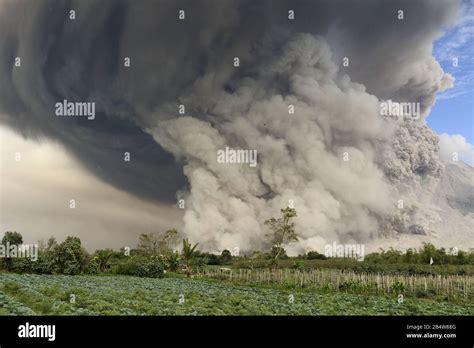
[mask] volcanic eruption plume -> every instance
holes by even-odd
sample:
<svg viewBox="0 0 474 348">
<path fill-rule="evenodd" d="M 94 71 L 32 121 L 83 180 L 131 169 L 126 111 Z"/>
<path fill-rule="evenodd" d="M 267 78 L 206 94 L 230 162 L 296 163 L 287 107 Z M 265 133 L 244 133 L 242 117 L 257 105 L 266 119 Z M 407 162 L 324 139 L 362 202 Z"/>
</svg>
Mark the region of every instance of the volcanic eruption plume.
<svg viewBox="0 0 474 348">
<path fill-rule="evenodd" d="M 400 232 L 394 221 L 398 201 L 407 189 L 403 186 L 425 177 L 438 177 L 443 170 L 438 154 L 437 137 L 424 122 L 437 93 L 452 85 L 454 79 L 443 71 L 432 55 L 432 42 L 460 16 L 460 1 L 281 1 L 214 0 L 190 1 L 92 1 L 0 1 L 0 115 L 0 121 L 27 137 L 59 141 L 92 172 L 112 185 L 146 199 L 173 204 L 179 199 L 185 199 L 184 233 L 204 248 L 213 251 L 236 247 L 246 252 L 263 246 L 265 231 L 263 222 L 291 202 L 298 212 L 297 227 L 301 240 L 287 247 L 295 252 L 317 248 L 334 241 L 366 242 L 385 232 Z M 54 105 L 65 100 L 95 102 L 96 119 L 59 118 L 54 115 Z M 381 116 L 380 105 L 387 100 L 403 103 L 420 103 L 420 119 L 395 119 Z M 218 152 L 227 148 L 256 151 L 257 166 L 217 162 Z M 133 166 L 122 169 L 124 151 L 133 154 Z M 14 66 L 15 57 L 21 57 L 21 70 Z"/>
</svg>

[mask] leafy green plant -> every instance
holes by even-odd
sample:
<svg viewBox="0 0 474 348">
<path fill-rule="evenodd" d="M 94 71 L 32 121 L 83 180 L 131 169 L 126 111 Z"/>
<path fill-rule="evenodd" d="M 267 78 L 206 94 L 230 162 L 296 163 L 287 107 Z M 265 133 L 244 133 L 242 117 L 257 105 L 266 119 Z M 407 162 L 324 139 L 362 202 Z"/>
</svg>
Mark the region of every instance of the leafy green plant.
<svg viewBox="0 0 474 348">
<path fill-rule="evenodd" d="M 165 266 L 169 271 L 173 272 L 177 272 L 179 269 L 181 262 L 181 258 L 179 254 L 175 252 L 169 254 L 164 257 Z"/>
<path fill-rule="evenodd" d="M 273 256 L 275 260 L 278 260 L 284 250 L 281 245 L 286 242 L 297 241 L 298 237 L 294 227 L 295 227 L 295 223 L 290 220 L 297 216 L 296 209 L 288 207 L 281 210 L 282 218 L 272 218 L 265 221 L 265 225 L 269 226 L 271 231 L 266 236 L 270 241 L 275 252 Z"/>
<path fill-rule="evenodd" d="M 75 275 L 81 273 L 86 266 L 87 258 L 87 254 L 85 250 L 82 246 L 79 238 L 68 236 L 64 242 L 55 247 L 53 251 L 54 257 L 54 265 L 56 272 L 63 274 L 71 275 Z"/>
<path fill-rule="evenodd" d="M 193 262 L 196 256 L 196 249 L 199 243 L 195 244 L 193 247 L 191 243 L 190 243 L 188 239 L 183 239 L 182 249 L 182 253 L 181 254 L 185 273 L 189 278 L 193 272 Z"/>
<path fill-rule="evenodd" d="M 398 281 L 397 281 L 391 285 L 391 291 L 396 294 L 402 294 L 405 290 L 405 286 L 402 282 Z"/>
</svg>

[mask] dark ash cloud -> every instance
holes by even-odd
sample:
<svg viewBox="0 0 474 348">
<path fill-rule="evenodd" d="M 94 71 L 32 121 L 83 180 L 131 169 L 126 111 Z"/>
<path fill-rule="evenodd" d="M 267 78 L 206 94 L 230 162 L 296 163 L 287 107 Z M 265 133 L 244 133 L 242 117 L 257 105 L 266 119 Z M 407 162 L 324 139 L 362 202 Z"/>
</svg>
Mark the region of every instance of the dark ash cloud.
<svg viewBox="0 0 474 348">
<path fill-rule="evenodd" d="M 184 1 L 90 1 L 9 0 L 0 2 L 0 112 L 6 115 L 0 121 L 28 137 L 53 139 L 60 142 L 90 170 L 104 180 L 137 196 L 160 201 L 173 202 L 177 190 L 184 190 L 191 204 L 185 217 L 186 233 L 202 237 L 209 248 L 221 248 L 233 243 L 248 248 L 262 240 L 260 221 L 292 196 L 302 203 L 302 228 L 306 245 L 314 246 L 321 242 L 313 235 L 314 211 L 319 211 L 319 222 L 327 240 L 333 236 L 360 236 L 361 231 L 377 225 L 375 215 L 388 214 L 389 208 L 373 197 L 370 190 L 354 190 L 350 199 L 338 190 L 370 178 L 383 197 L 390 197 L 390 184 L 383 175 L 384 162 L 388 157 L 391 174 L 410 167 L 390 146 L 395 126 L 384 126 L 377 114 L 378 100 L 389 99 L 421 103 L 424 115 L 434 102 L 436 93 L 453 83 L 431 55 L 432 41 L 459 16 L 460 1 L 277 1 L 220 0 Z M 261 166 L 257 174 L 213 167 L 216 146 L 226 145 L 256 147 L 262 154 Z M 54 117 L 54 103 L 64 100 L 96 102 L 97 115 L 95 121 Z M 304 112 L 299 125 L 280 128 L 287 116 L 278 112 L 292 101 Z M 349 169 L 337 161 L 343 149 L 350 149 L 361 166 Z M 320 162 L 342 174 L 331 177 L 308 158 L 316 152 Z M 235 215 L 243 214 L 251 220 L 235 221 L 218 207 L 235 200 L 227 209 Z M 435 155 L 431 155 L 428 173 L 438 171 Z M 203 184 L 216 189 L 213 197 L 204 197 Z M 187 117 L 179 118 L 177 105 L 185 103 Z M 132 153 L 132 162 L 126 165 L 122 159 L 125 151 Z M 311 151 L 298 139 L 314 139 Z M 288 9 L 295 9 L 296 20 L 287 21 Z M 22 58 L 22 68 L 13 68 L 13 58 Z M 186 21 L 178 21 L 179 9 L 186 10 Z M 232 66 L 233 57 L 240 57 L 241 66 L 237 69 Z M 123 57 L 131 57 L 131 68 L 123 67 Z M 341 67 L 342 57 L 350 58 L 350 67 Z M 224 179 L 234 179 L 242 185 L 236 188 Z M 199 216 L 200 212 L 216 226 L 209 226 Z M 76 10 L 76 20 L 69 20 L 70 9 Z M 404 21 L 397 20 L 397 12 L 404 10 Z M 287 172 L 282 169 L 286 163 L 294 168 Z M 435 145 L 427 147 L 433 154 L 437 151 Z M 325 201 L 316 204 L 319 194 Z"/>
</svg>

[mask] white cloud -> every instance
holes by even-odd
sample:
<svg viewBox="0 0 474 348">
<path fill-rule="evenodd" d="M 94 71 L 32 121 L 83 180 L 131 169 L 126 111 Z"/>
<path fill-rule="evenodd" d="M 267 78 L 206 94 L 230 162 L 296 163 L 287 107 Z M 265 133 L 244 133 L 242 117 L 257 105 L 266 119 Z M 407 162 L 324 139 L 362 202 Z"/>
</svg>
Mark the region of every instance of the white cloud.
<svg viewBox="0 0 474 348">
<path fill-rule="evenodd" d="M 467 141 L 465 137 L 459 134 L 452 135 L 444 133 L 439 136 L 440 156 L 442 160 L 447 161 L 452 161 L 454 153 L 457 153 L 459 159 L 464 161 L 472 166 L 474 165 L 474 146 Z"/>
<path fill-rule="evenodd" d="M 454 88 L 450 89 L 438 94 L 437 99 L 439 100 L 456 98 L 471 93 L 473 88 L 474 74 L 474 67 L 472 57 L 472 40 L 474 32 L 474 7 L 472 3 L 466 2 L 463 7 L 463 15 L 456 25 L 449 29 L 441 39 L 435 44 L 434 55 L 442 64 L 444 69 L 455 77 L 455 81 Z M 458 61 L 458 66 L 453 66 L 453 60 L 455 57 Z"/>
</svg>

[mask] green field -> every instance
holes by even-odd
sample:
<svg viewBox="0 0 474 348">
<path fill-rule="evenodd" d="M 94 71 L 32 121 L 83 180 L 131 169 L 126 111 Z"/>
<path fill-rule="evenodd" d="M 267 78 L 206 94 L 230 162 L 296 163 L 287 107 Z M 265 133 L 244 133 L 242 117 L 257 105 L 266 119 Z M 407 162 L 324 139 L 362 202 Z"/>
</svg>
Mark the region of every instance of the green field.
<svg viewBox="0 0 474 348">
<path fill-rule="evenodd" d="M 248 286 L 216 280 L 197 279 L 169 276 L 162 279 L 141 278 L 128 276 L 101 276 L 83 275 L 77 276 L 0 273 L 0 315 L 443 315 L 474 315 L 474 304 L 469 300 L 457 302 L 406 297 L 403 303 L 398 303 L 396 296 L 355 294 L 346 292 L 325 292 L 307 289 L 287 289 L 280 287 Z"/>
</svg>

